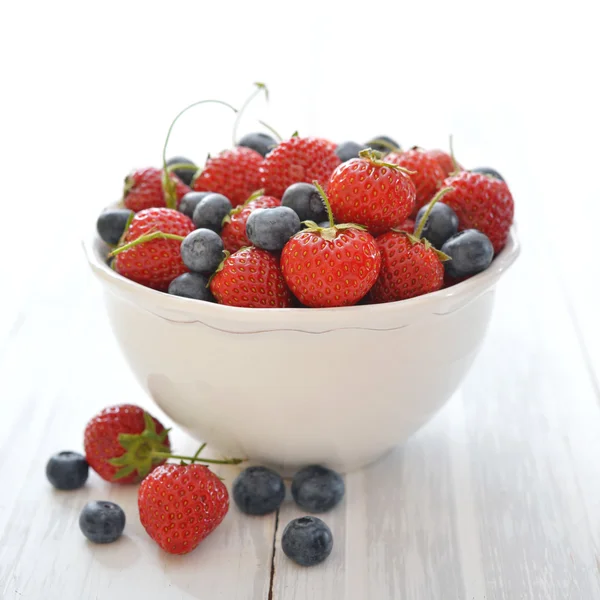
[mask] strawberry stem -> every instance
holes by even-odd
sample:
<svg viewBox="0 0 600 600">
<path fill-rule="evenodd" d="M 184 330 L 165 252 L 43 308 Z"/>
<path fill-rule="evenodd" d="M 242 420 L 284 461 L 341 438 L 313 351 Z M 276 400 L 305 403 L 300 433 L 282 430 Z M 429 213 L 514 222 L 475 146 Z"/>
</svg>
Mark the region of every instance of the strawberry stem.
<svg viewBox="0 0 600 600">
<path fill-rule="evenodd" d="M 118 247 L 109 254 L 110 258 L 133 247 L 143 243 L 149 242 L 156 239 L 167 239 L 176 240 L 182 242 L 185 238 L 179 235 L 161 232 L 162 231 L 157 231 L 143 235 L 128 243 Z"/>
<path fill-rule="evenodd" d="M 383 147 L 387 149 L 391 152 L 401 152 L 401 146 L 396 146 L 385 140 L 380 138 L 376 138 L 369 141 L 366 145 L 368 146 L 372 144 L 376 144 Z"/>
<path fill-rule="evenodd" d="M 269 102 L 269 93 L 266 84 L 258 82 L 254 82 L 256 88 L 253 92 L 246 100 L 237 114 L 234 124 L 232 134 L 233 146 L 237 146 L 238 141 L 237 138 L 237 131 L 242 115 L 251 103 L 260 93 L 264 91 L 266 101 Z M 259 120 L 259 122 L 277 136 L 280 142 L 282 139 L 280 135 L 271 127 Z"/>
<path fill-rule="evenodd" d="M 453 176 L 459 173 L 461 169 L 456 159 L 453 146 L 453 136 L 454 135 L 450 134 L 449 139 L 449 143 L 450 155 L 452 162 L 453 166 L 453 170 L 450 176 Z"/>
<path fill-rule="evenodd" d="M 386 162 L 382 158 L 382 154 L 379 152 L 370 148 L 368 148 L 359 152 L 359 156 L 369 161 L 374 165 L 379 166 L 384 166 L 403 173 L 409 175 L 415 174 L 416 172 L 395 164 Z"/>
<path fill-rule="evenodd" d="M 272 133 L 279 142 L 283 141 L 283 138 L 279 132 L 272 127 L 272 126 L 261 120 L 258 120 L 258 122 Z"/>
<path fill-rule="evenodd" d="M 436 194 L 430 202 L 427 208 L 425 213 L 419 222 L 414 232 L 413 237 L 417 239 L 420 239 L 425 225 L 434 206 L 443 196 L 455 189 L 451 187 L 446 187 L 437 192 Z"/>
<path fill-rule="evenodd" d="M 324 190 L 319 183 L 315 180 L 313 184 L 317 189 L 325 206 L 327 213 L 330 227 L 335 227 L 334 217 L 332 211 L 329 201 L 326 194 Z"/>
<path fill-rule="evenodd" d="M 209 464 L 224 464 L 237 465 L 244 461 L 244 459 L 235 458 L 218 460 L 220 459 L 212 459 L 193 457 L 188 457 L 188 456 L 172 454 L 167 452 L 151 452 L 151 457 L 158 459 L 171 459 L 187 461 L 192 462 L 190 463 L 199 462 Z"/>
</svg>

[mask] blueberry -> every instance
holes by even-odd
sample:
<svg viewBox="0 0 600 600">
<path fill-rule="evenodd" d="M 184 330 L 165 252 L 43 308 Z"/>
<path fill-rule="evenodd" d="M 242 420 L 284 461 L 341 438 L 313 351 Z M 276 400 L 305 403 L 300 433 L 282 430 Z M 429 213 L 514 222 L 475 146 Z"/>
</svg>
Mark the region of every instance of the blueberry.
<svg viewBox="0 0 600 600">
<path fill-rule="evenodd" d="M 365 149 L 367 146 L 359 144 L 355 142 L 351 141 L 347 141 L 338 145 L 335 152 L 342 162 L 345 162 L 353 158 L 358 158 L 360 151 Z"/>
<path fill-rule="evenodd" d="M 281 202 L 282 206 L 291 208 L 298 214 L 300 221 L 311 220 L 317 222 L 328 220 L 327 212 L 322 199 L 314 185 L 307 183 L 294 183 L 285 190 Z"/>
<path fill-rule="evenodd" d="M 502 181 L 505 181 L 501 174 L 499 172 L 492 168 L 486 167 L 479 167 L 471 170 L 471 172 L 476 173 L 478 173 L 486 175 L 493 177 Z"/>
<path fill-rule="evenodd" d="M 293 476 L 291 491 L 295 502 L 303 509 L 315 513 L 325 512 L 337 505 L 344 495 L 345 487 L 342 477 L 334 471 L 318 465 L 304 467 Z"/>
<path fill-rule="evenodd" d="M 270 513 L 278 509 L 285 496 L 285 485 L 280 475 L 266 467 L 254 466 L 246 469 L 239 474 L 233 484 L 232 492 L 235 503 L 242 512 L 252 515 L 262 515 Z"/>
<path fill-rule="evenodd" d="M 399 148 L 399 144 L 393 139 L 389 137 L 384 135 L 380 135 L 370 140 L 366 145 L 371 148 L 386 154 L 398 148 Z"/>
<path fill-rule="evenodd" d="M 125 526 L 125 513 L 118 505 L 108 501 L 93 501 L 86 504 L 80 514 L 79 523 L 82 533 L 92 542 L 101 544 L 115 542 L 121 535 Z"/>
<path fill-rule="evenodd" d="M 260 132 L 256 132 L 254 133 L 250 133 L 243 136 L 238 143 L 238 146 L 246 147 L 254 150 L 264 157 L 275 147 L 278 145 L 277 141 L 267 134 Z"/>
<path fill-rule="evenodd" d="M 89 467 L 85 457 L 78 453 L 70 451 L 63 451 L 52 456 L 49 460 L 46 466 L 46 475 L 51 484 L 56 488 L 60 490 L 73 490 L 82 487 L 86 482 L 88 477 Z"/>
<path fill-rule="evenodd" d="M 189 192 L 182 197 L 179 205 L 178 210 L 190 218 L 193 218 L 193 214 L 195 209 L 198 204 L 202 199 L 210 194 L 210 192 L 197 192 L 193 191 Z"/>
<path fill-rule="evenodd" d="M 176 156 L 167 161 L 167 167 L 175 165 L 186 165 L 186 167 L 174 169 L 172 172 L 176 174 L 179 179 L 189 186 L 192 184 L 193 178 L 198 168 L 192 161 L 184 157 Z"/>
<path fill-rule="evenodd" d="M 231 202 L 225 196 L 215 193 L 208 193 L 200 201 L 193 212 L 192 218 L 196 227 L 209 229 L 218 233 L 221 231 L 223 218 L 227 215 L 232 208 Z"/>
<path fill-rule="evenodd" d="M 487 236 L 475 229 L 468 229 L 458 233 L 445 242 L 440 250 L 452 258 L 444 262 L 445 270 L 448 275 L 453 278 L 464 277 L 476 274 L 488 268 L 494 256 L 494 252 L 492 244 Z"/>
<path fill-rule="evenodd" d="M 189 298 L 211 302 L 215 300 L 208 287 L 208 279 L 203 275 L 196 273 L 184 273 L 173 280 L 170 284 L 168 290 L 168 294 Z"/>
<path fill-rule="evenodd" d="M 213 273 L 224 258 L 223 252 L 224 248 L 223 243 L 219 235 L 213 231 L 208 229 L 196 229 L 186 236 L 181 245 L 181 257 L 185 265 L 192 271 L 200 273 Z"/>
<path fill-rule="evenodd" d="M 333 537 L 330 529 L 322 520 L 316 517 L 305 516 L 291 521 L 286 527 L 282 536 L 282 549 L 288 557 L 300 565 L 305 566 L 312 566 L 321 562 L 327 558 L 333 549 Z"/>
<path fill-rule="evenodd" d="M 424 226 L 422 233 L 422 237 L 427 239 L 434 247 L 439 249 L 444 243 L 458 231 L 458 218 L 455 212 L 447 205 L 441 202 L 437 202 L 433 207 Z M 415 222 L 415 230 L 420 223 L 429 205 L 425 205 L 418 212 Z"/>
<path fill-rule="evenodd" d="M 281 251 L 289 239 L 301 229 L 301 224 L 298 216 L 295 211 L 288 207 L 280 206 L 279 207 L 260 209 L 253 211 L 248 218 L 246 225 L 246 232 L 249 239 L 256 247 L 270 251 Z"/>
<path fill-rule="evenodd" d="M 129 219 L 134 215 L 133 211 L 126 209 L 109 209 L 100 214 L 97 221 L 97 231 L 102 240 L 108 244 L 113 245 L 117 245 L 124 232 Z"/>
</svg>

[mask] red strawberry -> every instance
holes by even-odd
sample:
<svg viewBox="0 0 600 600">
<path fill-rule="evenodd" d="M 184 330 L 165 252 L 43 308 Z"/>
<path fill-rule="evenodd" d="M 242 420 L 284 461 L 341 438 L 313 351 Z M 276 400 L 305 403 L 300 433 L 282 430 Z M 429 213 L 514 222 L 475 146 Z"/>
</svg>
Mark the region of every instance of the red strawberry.
<svg viewBox="0 0 600 600">
<path fill-rule="evenodd" d="M 123 198 L 124 205 L 135 212 L 154 207 L 165 207 L 168 205 L 166 201 L 163 186 L 163 170 L 158 168 L 150 167 L 151 168 L 139 169 L 126 176 Z M 175 192 L 177 200 L 177 206 L 183 196 L 190 191 L 190 188 L 181 181 L 174 173 L 170 173 L 170 178 L 173 182 L 175 186 Z M 170 208 L 176 208 L 175 205 Z"/>
<path fill-rule="evenodd" d="M 342 164 L 334 171 L 329 182 L 329 199 L 336 222 L 349 223 L 357 223 L 366 227 L 373 235 L 377 235 L 402 224 L 413 211 L 416 193 L 411 178 L 398 167 L 380 160 L 378 154 L 369 150 L 361 151 L 361 158 L 353 159 Z"/>
<path fill-rule="evenodd" d="M 254 247 L 250 247 L 239 250 L 225 259 L 210 282 L 210 289 L 219 303 L 231 306 L 254 308 L 281 308 L 290 307 L 292 303 L 292 297 L 282 274 L 278 258 L 269 252 Z"/>
<path fill-rule="evenodd" d="M 425 152 L 429 157 L 437 161 L 440 166 L 444 172 L 447 177 L 456 170 L 462 170 L 461 166 L 457 164 L 455 168 L 454 162 L 452 156 L 448 153 L 442 150 L 438 149 L 433 149 Z"/>
<path fill-rule="evenodd" d="M 498 179 L 481 174 L 464 171 L 455 176 L 448 178 L 444 181 L 444 186 L 451 186 L 455 190 L 445 196 L 444 203 L 451 207 L 456 213 L 459 218 L 459 230 L 472 228 L 476 229 L 488 236 L 497 254 L 505 245 L 514 216 L 514 200 L 506 183 Z"/>
<path fill-rule="evenodd" d="M 84 437 L 84 444 L 86 459 L 90 466 L 106 481 L 117 483 L 130 483 L 139 481 L 153 469 L 164 462 L 165 458 L 152 458 L 148 453 L 138 452 L 150 449 L 160 452 L 170 453 L 168 432 L 161 423 L 138 406 L 125 404 L 106 408 L 93 418 L 86 426 Z M 127 461 L 133 458 L 133 466 L 122 472 L 120 478 L 115 478 L 117 472 L 125 467 Z M 121 465 L 111 464 L 111 460 L 120 458 Z"/>
<path fill-rule="evenodd" d="M 335 145 L 328 141 L 320 138 L 307 138 L 294 137 L 281 143 L 267 155 L 261 168 L 261 185 L 268 194 L 281 198 L 286 189 L 292 184 L 298 182 L 305 182 L 310 183 L 315 180 L 326 185 L 332 172 L 340 164 L 340 160 L 335 153 Z"/>
<path fill-rule="evenodd" d="M 196 464 L 188 465 L 166 464 L 154 470 L 140 485 L 138 495 L 138 504 L 140 520 L 147 533 L 163 550 L 172 554 L 185 554 L 191 551 L 221 523 L 229 509 L 229 497 L 227 489 L 220 479 L 205 466 Z"/>
<path fill-rule="evenodd" d="M 120 274 L 145 286 L 160 290 L 166 291 L 171 281 L 176 277 L 188 271 L 181 259 L 180 248 L 182 239 L 194 229 L 194 224 L 190 218 L 176 210 L 164 208 L 151 208 L 136 213 L 125 235 L 125 244 L 112 252 L 116 255 L 113 268 Z M 167 240 L 165 235 L 173 238 Z"/>
<path fill-rule="evenodd" d="M 398 229 L 407 233 L 413 233 L 415 228 L 415 222 L 412 218 L 407 218 L 398 228 Z"/>
<path fill-rule="evenodd" d="M 410 176 L 416 188 L 416 203 L 412 213 L 415 215 L 421 207 L 428 203 L 433 197 L 441 185 L 446 176 L 444 171 L 437 161 L 422 150 L 416 149 L 412 149 L 407 151 L 399 153 L 392 152 L 386 156 L 385 160 L 390 163 L 395 164 L 413 172 Z"/>
<path fill-rule="evenodd" d="M 217 192 L 226 196 L 234 207 L 241 204 L 256 190 L 260 187 L 260 175 L 259 170 L 264 159 L 258 152 L 246 147 L 238 147 L 221 152 L 218 156 L 209 158 L 203 170 L 196 178 L 193 185 L 195 191 L 208 191 Z"/>
<path fill-rule="evenodd" d="M 255 210 L 259 208 L 272 208 L 280 205 L 280 200 L 271 196 L 257 195 L 259 196 L 252 196 L 242 205 L 240 205 L 230 211 L 229 215 L 225 217 L 221 233 L 222 240 L 225 248 L 228 252 L 232 253 L 236 252 L 243 247 L 252 245 L 246 234 L 246 225 L 249 215 Z"/>
</svg>

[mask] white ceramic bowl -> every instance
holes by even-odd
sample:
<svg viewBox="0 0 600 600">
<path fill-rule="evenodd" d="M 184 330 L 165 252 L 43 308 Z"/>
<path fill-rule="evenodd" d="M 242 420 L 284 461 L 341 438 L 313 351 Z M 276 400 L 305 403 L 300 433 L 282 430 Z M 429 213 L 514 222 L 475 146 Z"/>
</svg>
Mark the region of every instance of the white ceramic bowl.
<svg viewBox="0 0 600 600">
<path fill-rule="evenodd" d="M 492 312 L 495 283 L 518 256 L 519 248 L 514 228 L 504 250 L 498 255 L 488 270 L 451 288 L 409 300 L 386 304 L 327 309 L 242 309 L 176 297 L 148 289 L 119 276 L 105 264 L 106 246 L 94 235 L 84 244 L 90 265 L 103 285 L 106 306 L 114 332 L 132 371 L 160 408 L 185 430 L 228 456 L 248 457 L 254 462 L 274 465 L 286 472 L 305 464 L 322 463 L 345 473 L 370 463 L 403 441 L 429 420 L 453 394 L 470 367 L 484 337 Z"/>
</svg>

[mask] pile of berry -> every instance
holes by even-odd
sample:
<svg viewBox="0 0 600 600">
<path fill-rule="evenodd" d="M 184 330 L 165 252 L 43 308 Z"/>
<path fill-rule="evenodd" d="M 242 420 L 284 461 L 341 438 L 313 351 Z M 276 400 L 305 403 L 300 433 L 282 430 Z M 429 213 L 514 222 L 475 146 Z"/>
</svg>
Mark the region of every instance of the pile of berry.
<svg viewBox="0 0 600 600">
<path fill-rule="evenodd" d="M 145 286 L 180 296 L 240 307 L 259 308 L 302 306 L 317 308 L 397 301 L 433 292 L 485 270 L 507 241 L 514 211 L 514 201 L 505 180 L 491 168 L 464 170 L 451 155 L 440 150 L 424 150 L 417 147 L 404 151 L 390 137 L 380 136 L 363 145 L 352 142 L 337 144 L 321 138 L 293 136 L 280 142 L 262 132 L 245 135 L 236 146 L 208 159 L 201 169 L 185 157 L 163 158 L 163 168 L 142 168 L 126 177 L 122 208 L 106 210 L 98 219 L 97 228 L 102 239 L 111 246 L 110 264 L 118 273 Z"/>
</svg>

